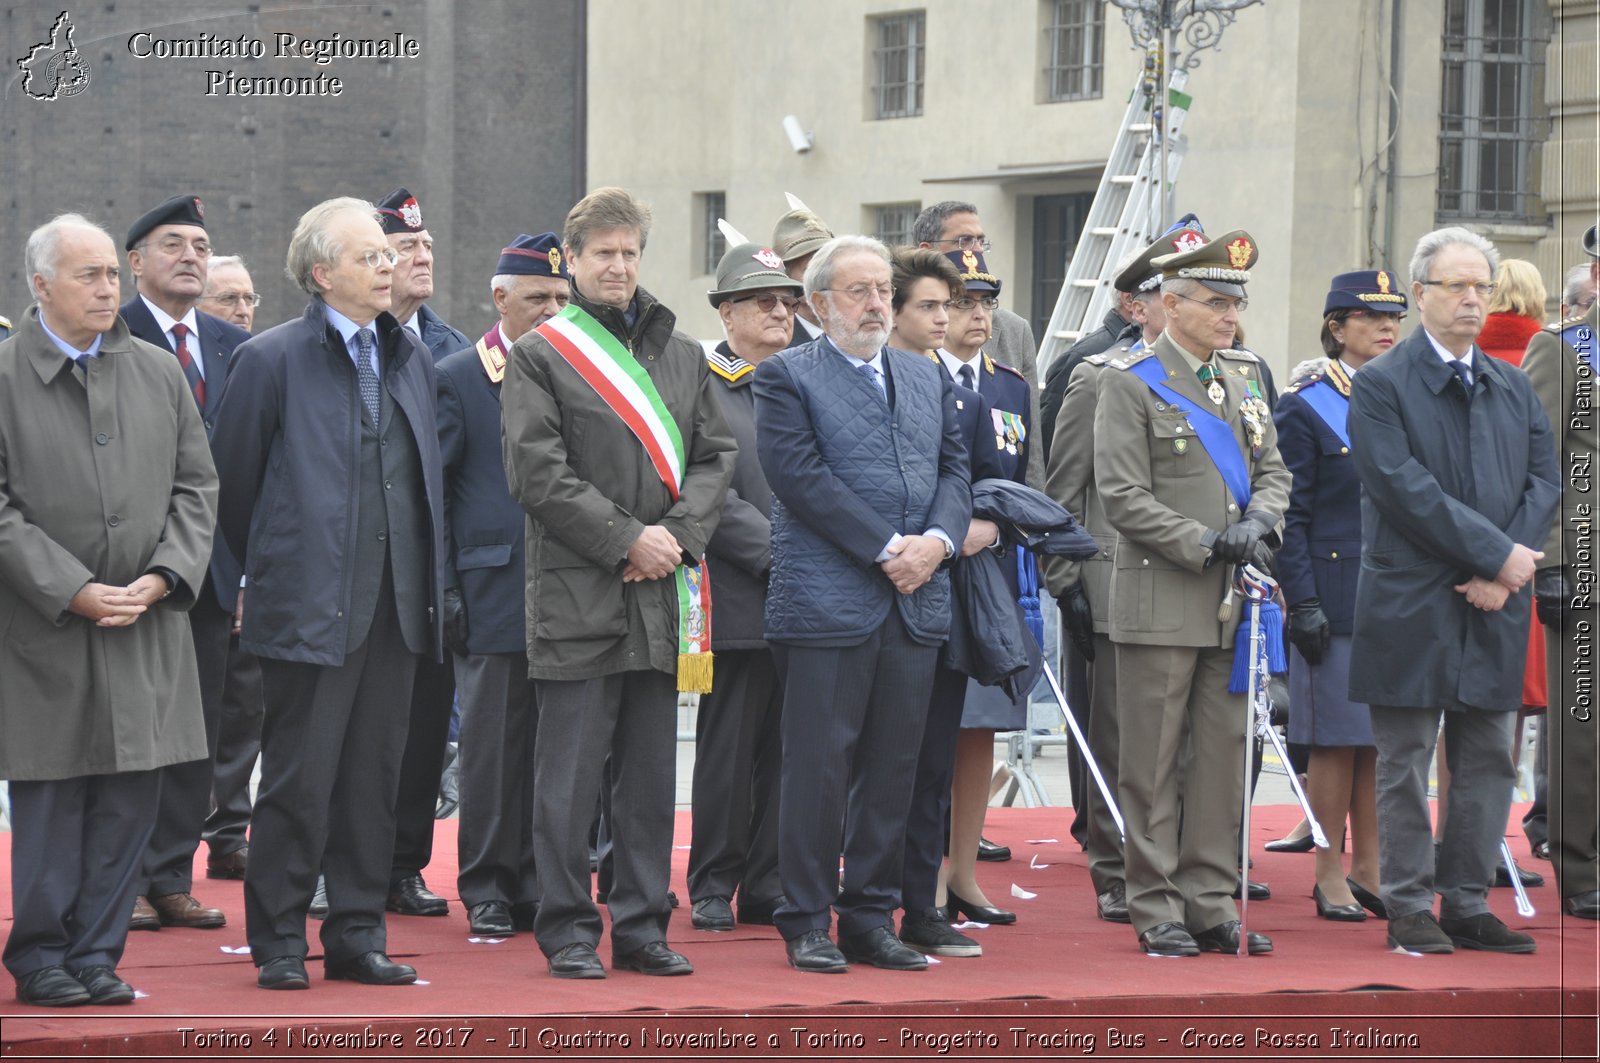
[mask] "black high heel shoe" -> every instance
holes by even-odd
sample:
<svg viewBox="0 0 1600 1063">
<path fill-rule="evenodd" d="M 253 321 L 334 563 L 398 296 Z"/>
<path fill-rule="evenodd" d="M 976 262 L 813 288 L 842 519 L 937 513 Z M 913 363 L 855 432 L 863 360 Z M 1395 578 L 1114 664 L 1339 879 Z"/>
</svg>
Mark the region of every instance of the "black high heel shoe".
<svg viewBox="0 0 1600 1063">
<path fill-rule="evenodd" d="M 1335 921 L 1355 922 L 1366 921 L 1367 915 L 1359 902 L 1346 905 L 1336 905 L 1329 902 L 1318 884 L 1313 888 L 1313 897 L 1319 917 Z"/>
<path fill-rule="evenodd" d="M 1309 832 L 1298 838 L 1283 838 L 1265 843 L 1264 850 L 1268 852 L 1281 853 L 1304 853 L 1311 852 L 1316 848 L 1314 838 Z"/>
<path fill-rule="evenodd" d="M 947 905 L 953 917 L 962 918 L 993 925 L 1014 925 L 1017 920 L 1015 913 L 997 908 L 977 905 L 962 898 L 951 890 L 947 890 Z"/>
<path fill-rule="evenodd" d="M 1346 882 L 1357 903 L 1378 918 L 1387 920 L 1387 913 L 1383 902 L 1379 896 L 1361 886 L 1352 879 L 1347 877 Z"/>
</svg>

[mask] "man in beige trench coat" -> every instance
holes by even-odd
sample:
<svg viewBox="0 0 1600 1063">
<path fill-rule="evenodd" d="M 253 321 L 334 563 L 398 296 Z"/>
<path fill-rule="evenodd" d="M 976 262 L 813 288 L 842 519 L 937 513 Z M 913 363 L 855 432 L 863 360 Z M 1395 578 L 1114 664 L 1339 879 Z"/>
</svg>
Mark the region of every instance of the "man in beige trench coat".
<svg viewBox="0 0 1600 1063">
<path fill-rule="evenodd" d="M 33 231 L 26 245 L 26 269 L 36 302 L 0 349 L 0 777 L 10 781 L 13 825 L 12 851 L 13 925 L 2 956 L 23 1003 L 47 1006 L 130 1003 L 135 993 L 114 971 L 123 951 L 140 861 L 154 822 L 159 790 L 158 768 L 207 756 L 193 644 L 186 616 L 209 562 L 218 483 L 203 424 L 180 367 L 170 353 L 133 338 L 119 317 L 118 253 L 105 231 L 79 215 L 63 215 Z"/>
</svg>

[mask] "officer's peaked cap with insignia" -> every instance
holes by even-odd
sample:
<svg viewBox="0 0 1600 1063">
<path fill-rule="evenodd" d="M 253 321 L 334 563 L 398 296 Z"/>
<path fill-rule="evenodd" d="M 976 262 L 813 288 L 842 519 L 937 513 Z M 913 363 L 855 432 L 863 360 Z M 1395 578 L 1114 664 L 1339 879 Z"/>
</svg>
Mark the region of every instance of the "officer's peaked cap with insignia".
<svg viewBox="0 0 1600 1063">
<path fill-rule="evenodd" d="M 1257 261 L 1258 253 L 1253 238 L 1244 230 L 1235 230 L 1217 237 L 1209 242 L 1185 251 L 1158 256 L 1151 260 L 1151 265 L 1161 271 L 1163 280 L 1182 279 L 1197 280 L 1219 294 L 1240 298 L 1245 296 L 1244 285 L 1249 281 L 1249 268 Z"/>
<path fill-rule="evenodd" d="M 1592 225 L 1586 231 L 1583 238 L 1583 247 L 1587 254 L 1594 258 L 1600 259 L 1600 225 Z"/>
<path fill-rule="evenodd" d="M 420 232 L 425 228 L 419 202 L 406 188 L 400 187 L 391 192 L 376 204 L 379 222 L 385 234 L 400 234 Z"/>
<path fill-rule="evenodd" d="M 771 246 L 785 264 L 814 252 L 835 235 L 815 213 L 805 209 L 794 209 L 780 217 L 775 226 Z"/>
<path fill-rule="evenodd" d="M 970 291 L 985 291 L 997 293 L 1001 290 L 1002 284 L 1001 280 L 989 270 L 981 252 L 975 249 L 964 249 L 944 253 L 945 257 L 953 263 L 960 274 L 965 288 Z"/>
<path fill-rule="evenodd" d="M 125 242 L 125 250 L 132 250 L 154 229 L 162 225 L 188 225 L 205 229 L 203 204 L 197 195 L 177 195 L 166 200 L 138 218 L 129 230 Z"/>
<path fill-rule="evenodd" d="M 1355 309 L 1396 314 L 1405 314 L 1409 306 L 1401 279 L 1394 272 L 1385 270 L 1365 270 L 1342 273 L 1333 277 L 1325 303 L 1324 316 L 1338 309 Z"/>
<path fill-rule="evenodd" d="M 521 234 L 501 251 L 495 271 L 495 276 L 504 275 L 534 276 L 572 280 L 561 247 L 560 239 L 554 232 L 547 232 L 536 236 Z"/>
<path fill-rule="evenodd" d="M 784 260 L 775 250 L 755 243 L 742 243 L 729 248 L 719 261 L 716 274 L 716 287 L 706 293 L 712 306 L 717 306 L 729 298 L 742 292 L 776 289 L 787 290 L 799 294 L 803 289 L 803 284 L 788 277 L 784 270 Z"/>
<path fill-rule="evenodd" d="M 1208 242 L 1201 224 L 1195 213 L 1185 215 L 1152 243 L 1120 272 L 1113 283 L 1117 291 L 1131 293 L 1146 292 L 1158 289 L 1162 278 L 1161 271 L 1151 264 L 1155 258 L 1194 249 Z"/>
</svg>

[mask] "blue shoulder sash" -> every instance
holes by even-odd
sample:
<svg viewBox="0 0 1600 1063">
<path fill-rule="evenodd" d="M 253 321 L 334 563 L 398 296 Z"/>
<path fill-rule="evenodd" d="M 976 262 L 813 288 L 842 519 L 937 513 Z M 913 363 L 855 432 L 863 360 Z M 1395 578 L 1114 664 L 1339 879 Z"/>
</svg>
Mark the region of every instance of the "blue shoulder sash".
<svg viewBox="0 0 1600 1063">
<path fill-rule="evenodd" d="M 1250 477 L 1244 458 L 1230 424 L 1169 387 L 1165 382 L 1165 373 L 1157 357 L 1148 357 L 1129 367 L 1128 371 L 1139 377 L 1155 394 L 1184 413 L 1204 449 L 1232 494 L 1241 513 L 1246 511 L 1251 496 Z"/>
<path fill-rule="evenodd" d="M 1575 350 L 1594 372 L 1600 372 L 1600 367 L 1597 363 L 1594 339 L 1594 331 L 1588 324 L 1581 322 L 1561 331 L 1561 339 Z"/>
<path fill-rule="evenodd" d="M 1347 449 L 1351 444 L 1347 426 L 1349 400 L 1326 380 L 1319 380 L 1300 389 L 1297 393 L 1336 435 Z"/>
</svg>

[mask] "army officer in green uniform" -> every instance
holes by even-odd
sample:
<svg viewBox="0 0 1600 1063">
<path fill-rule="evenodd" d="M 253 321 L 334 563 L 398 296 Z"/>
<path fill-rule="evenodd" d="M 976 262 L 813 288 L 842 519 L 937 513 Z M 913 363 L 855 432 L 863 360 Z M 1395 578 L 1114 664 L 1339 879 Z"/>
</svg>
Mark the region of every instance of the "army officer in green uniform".
<svg viewBox="0 0 1600 1063">
<path fill-rule="evenodd" d="M 1196 248 L 1156 258 L 1167 325 L 1152 346 L 1111 360 L 1099 379 L 1094 452 L 1095 484 L 1108 522 L 1118 535 L 1108 597 L 1120 716 L 1119 800 L 1126 824 L 1126 888 L 1129 913 L 1144 952 L 1163 957 L 1237 951 L 1241 929 L 1231 894 L 1235 890 L 1247 715 L 1244 696 L 1227 692 L 1241 608 L 1221 620 L 1219 610 L 1238 562 L 1268 563 L 1288 500 L 1291 478 L 1280 456 L 1255 354 L 1231 348 L 1257 247 L 1247 233 L 1234 231 Z M 1251 933 L 1249 952 L 1270 951 L 1270 939 Z"/>
</svg>

